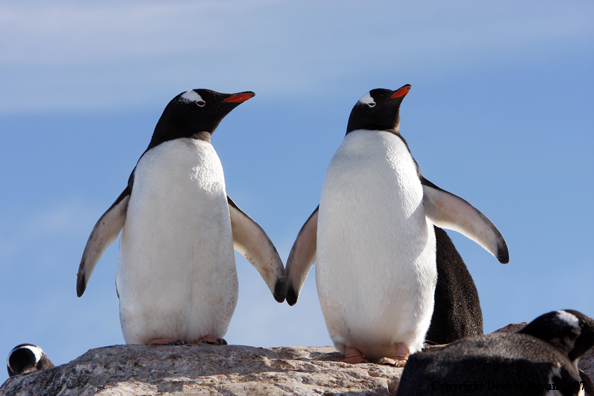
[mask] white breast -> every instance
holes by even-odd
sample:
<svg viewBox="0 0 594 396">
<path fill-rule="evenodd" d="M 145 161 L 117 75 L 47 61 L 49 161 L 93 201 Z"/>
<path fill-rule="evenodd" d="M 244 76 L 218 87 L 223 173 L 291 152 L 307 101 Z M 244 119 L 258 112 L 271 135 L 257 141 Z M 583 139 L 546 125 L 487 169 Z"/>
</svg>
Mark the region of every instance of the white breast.
<svg viewBox="0 0 594 396">
<path fill-rule="evenodd" d="M 193 341 L 207 334 L 222 337 L 225 333 L 235 307 L 237 296 L 237 277 L 234 259 L 232 234 L 222 166 L 211 143 L 192 139 L 177 139 L 159 145 L 145 153 L 138 163 L 135 172 L 134 182 L 122 235 L 116 280 L 120 301 L 120 315 L 126 343 L 144 343 L 156 338 L 177 338 Z"/>
<path fill-rule="evenodd" d="M 403 141 L 392 133 L 372 131 L 356 131 L 349 133 L 331 161 L 324 182 L 320 203 L 318 227 L 316 278 L 321 305 L 331 337 L 340 350 L 344 345 L 356 347 L 369 357 L 393 356 L 393 343 L 405 342 L 413 352 L 420 349 L 431 318 L 436 277 L 435 256 L 435 235 L 425 217 L 422 202 L 423 193 L 414 162 Z"/>
</svg>

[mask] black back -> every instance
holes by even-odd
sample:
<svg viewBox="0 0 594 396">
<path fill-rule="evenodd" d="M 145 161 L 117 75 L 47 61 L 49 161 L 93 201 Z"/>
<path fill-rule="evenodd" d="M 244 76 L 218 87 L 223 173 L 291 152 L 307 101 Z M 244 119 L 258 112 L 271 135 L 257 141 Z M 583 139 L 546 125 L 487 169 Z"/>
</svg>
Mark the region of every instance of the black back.
<svg viewBox="0 0 594 396">
<path fill-rule="evenodd" d="M 579 312 L 574 310 L 562 310 L 547 313 L 537 318 L 517 333 L 528 334 L 541 339 L 553 345 L 561 350 L 568 355 L 569 359 L 573 361 L 580 358 L 585 352 L 594 346 L 594 320 Z"/>
<path fill-rule="evenodd" d="M 446 232 L 442 228 L 434 227 L 436 240 L 437 285 L 435 291 L 435 301 L 434 310 L 430 326 L 426 336 L 426 343 L 431 344 L 447 344 L 464 337 L 483 334 L 483 320 L 478 293 L 473 280 L 463 260 Z"/>
<path fill-rule="evenodd" d="M 559 320 L 558 310 L 539 317 L 517 333 L 493 333 L 487 335 L 464 338 L 433 352 L 419 352 L 410 356 L 403 372 L 399 387 L 398 396 L 454 394 L 493 395 L 544 395 L 553 387 L 563 395 L 577 395 L 582 386 L 588 391 L 592 390 L 591 381 L 578 370 L 574 361 L 582 355 L 577 350 L 585 352 L 584 348 L 594 345 L 591 333 L 593 320 L 576 311 L 567 311 L 579 319 L 579 325 L 575 326 L 575 320 Z M 567 348 L 567 341 L 557 341 L 574 339 L 573 347 Z M 579 328 L 579 335 L 568 327 L 575 329 Z M 570 359 L 573 352 L 575 359 Z"/>
</svg>

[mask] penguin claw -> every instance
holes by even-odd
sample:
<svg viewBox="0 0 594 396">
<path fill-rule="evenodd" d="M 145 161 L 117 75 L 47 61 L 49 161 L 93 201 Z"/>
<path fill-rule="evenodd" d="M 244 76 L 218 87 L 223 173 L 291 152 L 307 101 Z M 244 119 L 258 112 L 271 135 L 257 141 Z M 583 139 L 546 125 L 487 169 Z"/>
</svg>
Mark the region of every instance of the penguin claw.
<svg viewBox="0 0 594 396">
<path fill-rule="evenodd" d="M 345 347 L 345 358 L 337 361 L 347 363 L 351 364 L 370 363 L 360 351 L 354 348 L 350 347 Z"/>
<path fill-rule="evenodd" d="M 227 345 L 227 341 L 222 338 L 218 338 L 214 336 L 209 335 L 205 335 L 207 336 L 202 337 L 195 341 L 194 340 L 194 344 L 199 344 L 204 343 L 214 345 Z"/>
<path fill-rule="evenodd" d="M 392 366 L 397 368 L 402 367 L 404 367 L 407 361 L 407 359 L 401 360 L 399 360 L 387 357 L 383 357 L 374 362 L 374 363 L 383 365 L 387 365 Z"/>
<path fill-rule="evenodd" d="M 345 358 L 338 361 L 341 362 L 352 364 L 356 364 L 369 363 L 371 362 L 363 357 L 353 356 L 345 356 Z"/>
<path fill-rule="evenodd" d="M 408 347 L 405 343 L 399 342 L 396 345 L 396 351 L 393 357 L 385 357 L 381 358 L 374 363 L 378 364 L 388 365 L 396 367 L 404 367 L 407 361 L 410 351 Z"/>
</svg>

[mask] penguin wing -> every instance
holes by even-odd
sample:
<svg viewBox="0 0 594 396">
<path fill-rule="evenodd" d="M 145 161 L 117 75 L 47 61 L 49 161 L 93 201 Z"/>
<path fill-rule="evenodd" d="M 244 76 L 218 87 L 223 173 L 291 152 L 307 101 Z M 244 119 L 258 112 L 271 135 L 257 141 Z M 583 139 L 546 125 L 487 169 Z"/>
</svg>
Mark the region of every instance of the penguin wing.
<svg viewBox="0 0 594 396">
<path fill-rule="evenodd" d="M 105 250 L 109 247 L 118 236 L 124 225 L 126 213 L 131 191 L 128 186 L 110 207 L 100 218 L 95 225 L 86 244 L 80 264 L 77 279 L 77 293 L 78 297 L 82 296 L 93 271 Z"/>
<path fill-rule="evenodd" d="M 273 294 L 275 300 L 282 303 L 285 299 L 286 285 L 285 269 L 275 247 L 263 229 L 252 219 L 237 206 L 231 198 L 227 196 L 230 214 L 233 239 L 234 249 L 243 255 L 259 272 Z"/>
<path fill-rule="evenodd" d="M 310 216 L 301 229 L 291 250 L 287 263 L 287 267 L 288 289 L 286 298 L 289 305 L 294 305 L 297 301 L 301 289 L 316 259 L 317 239 L 317 228 L 319 205 Z"/>
<path fill-rule="evenodd" d="M 503 264 L 509 263 L 509 252 L 505 241 L 502 235 L 493 223 L 481 212 L 471 204 L 465 200 L 440 188 L 423 177 L 421 177 L 421 181 L 423 189 L 423 203 L 426 215 L 436 226 L 453 230 L 458 232 L 477 243 L 499 260 Z"/>
</svg>

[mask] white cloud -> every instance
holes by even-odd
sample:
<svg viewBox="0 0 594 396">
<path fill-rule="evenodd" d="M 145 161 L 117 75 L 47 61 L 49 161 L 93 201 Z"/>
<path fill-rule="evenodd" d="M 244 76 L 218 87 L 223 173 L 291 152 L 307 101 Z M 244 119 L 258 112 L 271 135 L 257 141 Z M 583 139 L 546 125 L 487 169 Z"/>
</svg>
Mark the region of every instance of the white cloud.
<svg viewBox="0 0 594 396">
<path fill-rule="evenodd" d="M 223 90 L 251 89 L 273 95 L 290 91 L 294 96 L 329 91 L 336 85 L 355 84 L 362 79 L 366 85 L 378 78 L 385 80 L 386 76 L 426 73 L 423 78 L 438 78 L 445 73 L 465 73 L 476 68 L 490 68 L 525 61 L 541 61 L 558 55 L 552 49 L 591 44 L 594 30 L 589 17 L 594 11 L 593 3 L 580 1 L 562 4 L 557 2 L 475 2 L 467 0 L 447 3 L 429 1 L 406 4 L 383 1 L 372 4 L 356 2 L 289 2 L 272 1 L 246 2 L 237 1 L 115 2 L 0 2 L 0 71 L 4 77 L 0 87 L 5 94 L 0 100 L 3 113 L 147 106 L 191 87 L 208 86 Z"/>
<path fill-rule="evenodd" d="M 171 2 L 81 2 L 60 1 L 56 2 L 3 2 L 0 6 L 1 14 L 2 46 L 5 50 L 1 60 L 2 64 L 26 64 L 49 65 L 87 64 L 116 59 L 123 61 L 144 57 L 159 56 L 195 50 L 223 49 L 234 46 L 233 37 L 240 41 L 247 38 L 239 23 L 247 11 L 259 8 L 259 3 L 252 3 L 249 7 L 240 2 L 220 2 L 212 1 L 190 2 L 185 1 Z"/>
<path fill-rule="evenodd" d="M 274 1 L 243 2 L 239 1 L 109 2 L 1 2 L 0 7 L 0 41 L 3 51 L 0 62 L 4 64 L 20 64 L 57 65 L 102 63 L 116 59 L 120 61 L 156 56 L 181 55 L 199 51 L 214 51 L 269 52 L 266 58 L 277 62 L 288 59 L 314 65 L 318 62 L 336 59 L 336 54 L 343 54 L 339 59 L 355 59 L 376 52 L 377 58 L 368 60 L 376 63 L 394 56 L 403 60 L 416 53 L 432 54 L 463 49 L 492 48 L 508 50 L 538 41 L 542 42 L 585 35 L 594 31 L 589 17 L 594 8 L 590 2 L 574 1 L 571 5 L 554 2 L 476 2 L 465 0 L 456 2 L 422 1 L 412 5 L 381 1 L 372 5 L 355 2 L 311 2 L 289 3 Z"/>
</svg>

